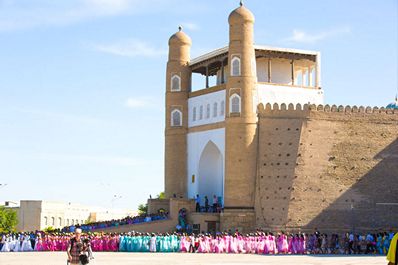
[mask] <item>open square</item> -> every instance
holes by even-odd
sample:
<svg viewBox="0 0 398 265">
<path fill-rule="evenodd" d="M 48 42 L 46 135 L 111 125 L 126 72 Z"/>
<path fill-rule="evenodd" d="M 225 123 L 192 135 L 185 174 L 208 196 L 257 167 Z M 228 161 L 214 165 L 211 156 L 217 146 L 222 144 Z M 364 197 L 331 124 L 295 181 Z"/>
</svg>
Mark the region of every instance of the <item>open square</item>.
<svg viewBox="0 0 398 265">
<path fill-rule="evenodd" d="M 166 253 L 95 253 L 95 260 L 89 264 L 98 265 L 114 265 L 118 264 L 129 265 L 166 265 L 164 264 L 205 265 L 250 264 L 285 265 L 319 265 L 327 264 L 352 265 L 357 264 L 376 265 L 387 264 L 386 260 L 384 256 L 331 256 L 327 255 L 307 256 L 285 255 L 287 256 L 257 255 L 231 254 L 208 254 Z M 27 252 L 23 253 L 0 253 L 0 265 L 45 265 L 66 264 L 66 253 L 62 252 Z"/>
</svg>

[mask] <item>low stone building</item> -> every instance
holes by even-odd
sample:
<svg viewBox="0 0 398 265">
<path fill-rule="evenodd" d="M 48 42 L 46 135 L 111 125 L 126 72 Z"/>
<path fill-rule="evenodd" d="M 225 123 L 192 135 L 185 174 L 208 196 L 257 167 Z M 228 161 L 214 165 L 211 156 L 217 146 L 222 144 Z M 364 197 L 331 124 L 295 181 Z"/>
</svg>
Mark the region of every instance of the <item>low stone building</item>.
<svg viewBox="0 0 398 265">
<path fill-rule="evenodd" d="M 17 231 L 29 231 L 42 230 L 48 227 L 61 228 L 68 226 L 82 224 L 89 222 L 103 221 L 122 218 L 136 214 L 135 212 L 126 210 L 108 209 L 97 207 L 92 207 L 86 206 L 76 203 L 57 202 L 37 200 L 21 200 L 19 206 L 11 207 L 16 210 L 18 215 L 18 222 Z"/>
</svg>

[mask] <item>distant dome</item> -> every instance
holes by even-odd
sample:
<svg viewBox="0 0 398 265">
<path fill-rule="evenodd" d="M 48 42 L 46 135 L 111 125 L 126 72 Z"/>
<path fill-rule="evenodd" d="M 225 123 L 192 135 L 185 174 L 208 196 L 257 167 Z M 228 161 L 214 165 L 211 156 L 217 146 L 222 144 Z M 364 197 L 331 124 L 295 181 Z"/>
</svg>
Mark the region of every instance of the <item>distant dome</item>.
<svg viewBox="0 0 398 265">
<path fill-rule="evenodd" d="M 389 109 L 398 109 L 398 103 L 397 102 L 393 102 L 393 103 L 388 104 L 386 108 Z"/>
<path fill-rule="evenodd" d="M 242 5 L 231 12 L 228 19 L 230 25 L 231 24 L 237 24 L 245 22 L 253 22 L 254 24 L 255 19 L 253 13 L 243 5 Z"/>
<path fill-rule="evenodd" d="M 169 45 L 177 44 L 178 45 L 186 44 L 187 45 L 191 45 L 192 43 L 191 39 L 188 35 L 183 32 L 181 27 L 179 27 L 179 31 L 172 35 L 169 40 Z"/>
</svg>

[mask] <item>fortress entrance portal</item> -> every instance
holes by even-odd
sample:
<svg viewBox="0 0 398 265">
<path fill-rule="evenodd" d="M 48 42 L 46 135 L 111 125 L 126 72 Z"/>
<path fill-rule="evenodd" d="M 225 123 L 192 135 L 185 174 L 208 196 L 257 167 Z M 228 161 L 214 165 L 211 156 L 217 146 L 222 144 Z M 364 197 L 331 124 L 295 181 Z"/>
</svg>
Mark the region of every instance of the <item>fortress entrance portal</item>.
<svg viewBox="0 0 398 265">
<path fill-rule="evenodd" d="M 211 206 L 212 202 L 213 195 L 215 195 L 219 198 L 223 198 L 223 158 L 221 152 L 213 142 L 209 141 L 203 151 L 200 157 L 199 165 L 198 188 L 198 193 L 202 199 L 202 204 L 204 201 L 204 196 L 207 196 L 209 199 L 209 203 Z M 223 201 L 220 202 L 223 203 Z"/>
</svg>

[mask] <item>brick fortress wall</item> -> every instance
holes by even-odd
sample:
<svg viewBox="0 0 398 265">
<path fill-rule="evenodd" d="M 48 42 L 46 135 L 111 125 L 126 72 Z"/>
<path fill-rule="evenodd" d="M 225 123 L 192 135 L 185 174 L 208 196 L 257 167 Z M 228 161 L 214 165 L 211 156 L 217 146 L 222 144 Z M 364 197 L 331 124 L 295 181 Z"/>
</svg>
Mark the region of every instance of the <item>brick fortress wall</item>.
<svg viewBox="0 0 398 265">
<path fill-rule="evenodd" d="M 259 115 L 259 127 L 255 213 L 256 211 L 256 226 L 274 230 L 295 230 L 310 231 L 317 228 L 323 231 L 340 231 L 353 229 L 357 231 L 398 228 L 398 206 L 388 203 L 398 203 L 398 111 L 374 108 L 333 106 L 284 105 L 259 105 L 258 109 Z"/>
</svg>

